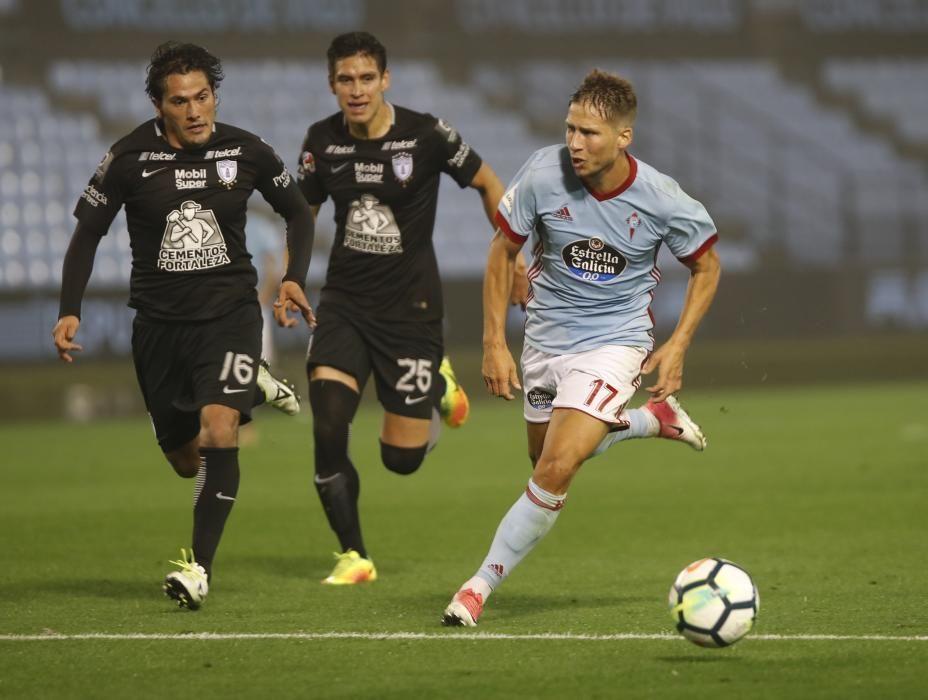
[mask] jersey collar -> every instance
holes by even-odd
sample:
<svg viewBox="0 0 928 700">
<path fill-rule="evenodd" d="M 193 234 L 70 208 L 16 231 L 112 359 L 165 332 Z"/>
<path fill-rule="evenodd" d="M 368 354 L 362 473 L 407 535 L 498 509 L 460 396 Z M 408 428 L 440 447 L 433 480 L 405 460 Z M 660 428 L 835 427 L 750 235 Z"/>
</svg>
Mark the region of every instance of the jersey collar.
<svg viewBox="0 0 928 700">
<path fill-rule="evenodd" d="M 637 160 L 630 154 L 625 154 L 629 164 L 629 173 L 626 179 L 615 189 L 609 192 L 604 193 L 593 190 L 583 183 L 588 192 L 598 201 L 604 201 L 616 197 L 628 189 L 633 183 L 637 175 Z"/>
<path fill-rule="evenodd" d="M 385 101 L 385 105 L 389 108 L 390 118 L 389 128 L 387 134 L 392 129 L 396 122 L 396 115 L 394 107 L 390 102 Z M 349 125 L 346 118 L 343 112 L 342 117 L 343 128 L 350 133 Z"/>
</svg>

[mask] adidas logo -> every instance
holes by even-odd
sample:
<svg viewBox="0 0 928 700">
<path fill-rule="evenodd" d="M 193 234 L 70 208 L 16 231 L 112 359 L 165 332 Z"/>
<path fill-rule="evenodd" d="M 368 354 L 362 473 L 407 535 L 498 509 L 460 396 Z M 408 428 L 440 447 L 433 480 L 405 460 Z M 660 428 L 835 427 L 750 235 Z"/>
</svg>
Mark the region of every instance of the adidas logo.
<svg viewBox="0 0 928 700">
<path fill-rule="evenodd" d="M 553 216 L 562 220 L 569 221 L 574 221 L 569 211 L 568 207 L 565 205 L 553 213 Z"/>
<path fill-rule="evenodd" d="M 487 566 L 491 570 L 498 576 L 502 577 L 504 574 L 504 568 L 502 564 L 491 564 Z"/>
</svg>

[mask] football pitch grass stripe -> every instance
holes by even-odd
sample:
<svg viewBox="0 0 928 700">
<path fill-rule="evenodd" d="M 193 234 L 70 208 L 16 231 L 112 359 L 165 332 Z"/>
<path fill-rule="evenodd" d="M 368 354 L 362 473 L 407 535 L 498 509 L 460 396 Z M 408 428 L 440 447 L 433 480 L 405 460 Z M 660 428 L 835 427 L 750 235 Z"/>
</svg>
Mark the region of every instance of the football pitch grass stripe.
<svg viewBox="0 0 928 700">
<path fill-rule="evenodd" d="M 665 633 L 656 634 L 636 633 L 596 634 L 546 633 L 526 634 L 450 632 L 444 633 L 409 633 L 405 632 L 385 633 L 366 632 L 272 633 L 194 633 L 172 634 L 146 633 L 89 633 L 61 634 L 53 633 L 32 635 L 26 634 L 0 634 L 0 642 L 61 641 L 92 641 L 96 640 L 135 641 L 185 640 L 200 641 L 269 640 L 362 640 L 395 641 L 423 640 L 509 641 L 626 641 L 632 640 L 673 641 L 685 641 L 679 635 Z M 928 642 L 928 635 L 916 635 L 908 636 L 896 635 L 758 634 L 747 637 L 747 641 L 883 641 Z"/>
</svg>

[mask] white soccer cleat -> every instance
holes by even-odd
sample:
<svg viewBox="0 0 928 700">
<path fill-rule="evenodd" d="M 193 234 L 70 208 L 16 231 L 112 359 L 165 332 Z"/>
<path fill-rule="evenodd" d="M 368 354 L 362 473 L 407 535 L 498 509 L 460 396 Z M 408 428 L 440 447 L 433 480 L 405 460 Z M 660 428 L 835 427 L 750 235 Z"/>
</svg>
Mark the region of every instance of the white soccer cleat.
<svg viewBox="0 0 928 700">
<path fill-rule="evenodd" d="M 278 380 L 270 373 L 267 361 L 262 359 L 258 364 L 257 385 L 259 390 L 263 393 L 266 403 L 291 416 L 300 413 L 300 398 L 293 387 L 284 380 Z"/>
<path fill-rule="evenodd" d="M 483 596 L 469 588 L 458 591 L 444 611 L 441 622 L 446 626 L 466 626 L 471 627 L 475 626 L 482 612 L 484 601 Z"/>
<path fill-rule="evenodd" d="M 163 590 L 168 597 L 177 601 L 179 607 L 185 607 L 191 610 L 197 610 L 205 599 L 208 593 L 208 579 L 205 569 L 195 561 L 192 550 L 188 559 L 186 550 L 181 549 L 182 556 L 180 560 L 169 562 L 179 567 L 178 571 L 171 572 L 165 578 L 163 585 Z"/>
<path fill-rule="evenodd" d="M 695 423 L 681 406 L 676 398 L 671 395 L 662 402 L 656 402 L 649 400 L 643 407 L 655 416 L 659 423 L 658 437 L 681 441 L 697 451 L 703 451 L 707 445 L 707 440 L 699 426 Z"/>
</svg>

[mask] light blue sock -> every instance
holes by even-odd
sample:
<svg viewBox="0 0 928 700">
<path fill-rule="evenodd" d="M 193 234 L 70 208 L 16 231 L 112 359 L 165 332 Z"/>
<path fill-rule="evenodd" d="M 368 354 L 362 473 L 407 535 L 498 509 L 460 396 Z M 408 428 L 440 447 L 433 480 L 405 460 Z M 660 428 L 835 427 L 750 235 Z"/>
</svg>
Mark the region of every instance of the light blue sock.
<svg viewBox="0 0 928 700">
<path fill-rule="evenodd" d="M 625 410 L 621 418 L 629 424 L 627 429 L 610 432 L 599 444 L 591 456 L 599 455 L 617 442 L 628 439 L 652 437 L 658 434 L 660 427 L 658 420 L 650 411 L 641 408 Z"/>
<path fill-rule="evenodd" d="M 526 490 L 509 510 L 500 523 L 486 558 L 477 572 L 462 588 L 472 588 L 486 599 L 490 594 L 551 529 L 567 496 L 558 496 L 544 490 L 530 480 Z"/>
</svg>

